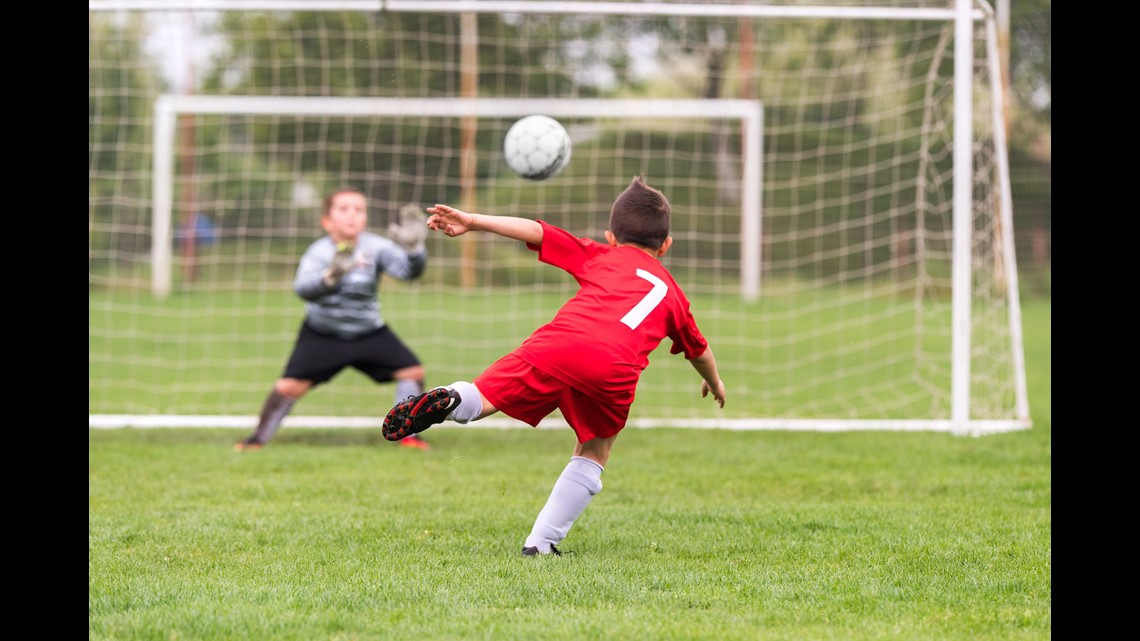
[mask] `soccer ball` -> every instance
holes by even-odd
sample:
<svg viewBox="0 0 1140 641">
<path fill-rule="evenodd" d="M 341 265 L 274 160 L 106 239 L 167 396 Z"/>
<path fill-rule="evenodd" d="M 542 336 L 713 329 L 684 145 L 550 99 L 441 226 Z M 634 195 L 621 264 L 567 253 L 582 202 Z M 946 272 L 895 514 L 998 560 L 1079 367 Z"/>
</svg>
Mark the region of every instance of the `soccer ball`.
<svg viewBox="0 0 1140 641">
<path fill-rule="evenodd" d="M 565 168 L 571 156 L 572 142 L 565 128 L 555 119 L 542 115 L 529 115 L 515 122 L 506 133 L 503 146 L 506 163 L 518 175 L 529 180 L 540 181 L 555 176 Z"/>
</svg>

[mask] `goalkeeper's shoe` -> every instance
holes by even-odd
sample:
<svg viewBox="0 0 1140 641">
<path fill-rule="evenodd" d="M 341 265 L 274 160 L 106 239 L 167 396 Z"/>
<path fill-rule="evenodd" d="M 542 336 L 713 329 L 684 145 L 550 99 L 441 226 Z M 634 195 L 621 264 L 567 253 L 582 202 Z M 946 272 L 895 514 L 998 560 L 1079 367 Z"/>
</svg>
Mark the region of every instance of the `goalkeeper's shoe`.
<svg viewBox="0 0 1140 641">
<path fill-rule="evenodd" d="M 261 449 L 265 444 L 259 440 L 255 436 L 251 436 L 235 443 L 233 447 L 234 451 L 249 451 Z"/>
<path fill-rule="evenodd" d="M 410 435 L 422 432 L 431 426 L 442 422 L 447 416 L 460 402 L 459 393 L 444 387 L 438 387 L 419 395 L 411 396 L 395 405 L 389 412 L 383 421 L 382 432 L 385 439 L 391 441 L 398 441 Z"/>
<path fill-rule="evenodd" d="M 523 547 L 521 553 L 524 556 L 538 556 L 542 554 L 538 550 L 537 546 L 532 546 L 528 547 Z M 551 551 L 547 554 L 552 554 L 556 556 L 561 556 L 562 552 L 557 549 L 552 543 L 551 546 Z"/>
<path fill-rule="evenodd" d="M 426 451 L 432 449 L 429 443 L 417 435 L 413 434 L 406 437 L 398 443 L 402 447 L 424 450 Z"/>
</svg>

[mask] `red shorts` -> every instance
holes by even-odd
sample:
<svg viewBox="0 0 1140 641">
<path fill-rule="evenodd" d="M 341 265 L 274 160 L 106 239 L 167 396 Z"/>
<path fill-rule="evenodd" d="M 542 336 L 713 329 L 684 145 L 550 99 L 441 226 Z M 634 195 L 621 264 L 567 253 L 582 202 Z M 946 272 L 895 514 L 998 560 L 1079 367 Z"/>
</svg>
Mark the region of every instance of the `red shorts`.
<svg viewBox="0 0 1140 641">
<path fill-rule="evenodd" d="M 505 414 L 535 427 L 544 418 L 556 409 L 560 410 L 566 421 L 575 432 L 580 444 L 595 438 L 607 438 L 615 435 L 623 429 L 627 422 L 630 406 L 603 402 L 588 396 L 535 367 L 511 353 L 495 362 L 473 381 L 485 399 Z"/>
</svg>

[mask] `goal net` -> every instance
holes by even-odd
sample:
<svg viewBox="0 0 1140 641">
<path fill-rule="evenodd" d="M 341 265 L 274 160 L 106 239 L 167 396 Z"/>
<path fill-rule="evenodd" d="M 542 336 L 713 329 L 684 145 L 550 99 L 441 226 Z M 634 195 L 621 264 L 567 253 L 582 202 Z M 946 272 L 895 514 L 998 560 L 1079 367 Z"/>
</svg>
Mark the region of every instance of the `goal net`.
<svg viewBox="0 0 1140 641">
<path fill-rule="evenodd" d="M 297 260 L 319 235 L 320 198 L 338 186 L 358 186 L 370 197 L 370 229 L 382 234 L 403 205 L 443 202 L 481 213 L 541 218 L 580 235 L 602 240 L 613 199 L 638 173 L 671 199 L 674 245 L 663 261 L 689 295 L 697 321 L 713 347 L 729 394 L 724 409 L 700 395 L 700 376 L 665 343 L 649 358 L 631 415 L 631 427 L 936 430 L 981 434 L 1029 427 L 993 15 L 985 3 L 962 10 L 920 2 L 901 8 L 839 2 L 778 4 L 567 2 L 165 2 L 89 1 L 89 425 L 250 427 L 288 356 L 305 308 L 291 289 Z M 522 244 L 493 236 L 428 237 L 428 270 L 417 281 L 382 280 L 379 293 L 384 318 L 425 363 L 428 387 L 473 378 L 548 320 L 577 287 L 567 274 L 538 262 Z M 377 427 L 396 393 L 349 368 L 298 402 L 286 426 Z M 562 120 L 574 140 L 573 160 L 560 175 L 539 183 L 513 176 L 502 157 L 501 139 L 516 118 L 539 112 Z M 471 426 L 523 426 L 498 414 Z M 543 426 L 564 424 L 556 413 Z"/>
</svg>

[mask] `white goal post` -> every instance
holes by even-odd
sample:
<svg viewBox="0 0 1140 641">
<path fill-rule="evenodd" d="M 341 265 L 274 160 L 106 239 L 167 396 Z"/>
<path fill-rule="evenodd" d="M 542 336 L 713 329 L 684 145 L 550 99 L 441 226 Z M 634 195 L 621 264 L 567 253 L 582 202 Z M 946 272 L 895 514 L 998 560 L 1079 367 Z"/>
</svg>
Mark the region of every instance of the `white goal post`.
<svg viewBox="0 0 1140 641">
<path fill-rule="evenodd" d="M 531 114 L 543 114 L 551 117 L 709 119 L 740 120 L 744 139 L 741 167 L 742 192 L 740 237 L 741 251 L 740 272 L 741 294 L 747 301 L 758 298 L 760 285 L 762 150 L 763 107 L 759 102 L 733 99 L 564 99 L 450 98 L 444 99 L 388 98 L 289 97 L 164 95 L 155 103 L 153 221 L 153 290 L 156 296 L 165 298 L 171 291 L 175 139 L 177 117 L 181 114 L 226 114 L 356 116 L 399 116 L 414 114 L 429 117 L 458 118 L 467 117 L 516 118 Z"/>
<path fill-rule="evenodd" d="M 612 196 L 637 172 L 671 197 L 675 245 L 665 259 L 694 302 L 694 313 L 715 348 L 731 401 L 721 413 L 692 398 L 699 382 L 686 362 L 661 350 L 651 357 L 629 425 L 638 428 L 939 431 L 976 436 L 1031 428 L 995 16 L 986 1 L 904 7 L 781 4 L 471 0 L 91 0 L 90 327 L 89 427 L 248 427 L 285 359 L 302 309 L 289 289 L 297 258 L 316 235 L 317 196 L 332 185 L 366 186 L 374 230 L 403 202 L 429 203 L 472 193 L 457 141 L 472 133 L 459 122 L 477 118 L 482 139 L 477 207 L 506 215 L 549 215 L 579 235 L 600 236 Z M 432 385 L 468 379 L 543 323 L 573 289 L 514 246 L 480 238 L 478 265 L 434 237 L 425 281 L 382 285 L 385 316 L 423 359 Z M 556 179 L 533 185 L 509 175 L 489 144 L 514 119 L 534 112 L 566 120 L 576 143 L 571 166 Z M 299 402 L 284 426 L 377 428 L 391 390 L 350 374 Z M 210 78 L 209 90 L 186 90 L 146 77 L 153 51 L 182 47 Z M 154 25 L 216 16 L 208 55 Z M 485 44 L 477 94 L 458 92 L 476 43 Z M 450 278 L 465 268 L 478 270 L 479 288 L 458 287 Z M 516 428 L 524 424 L 497 415 L 465 427 Z M 524 46 L 564 41 L 560 50 L 533 55 Z M 207 238 L 193 236 L 199 218 L 212 225 Z M 540 427 L 565 426 L 555 414 Z M 457 19 L 442 26 L 421 16 Z M 638 77 L 639 63 L 657 67 Z"/>
</svg>

